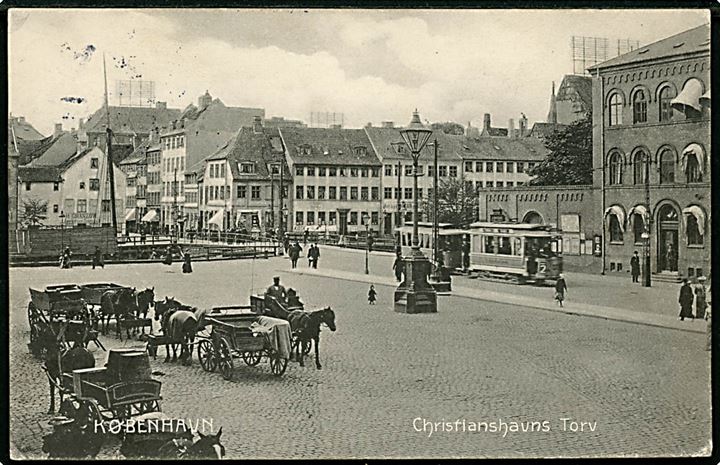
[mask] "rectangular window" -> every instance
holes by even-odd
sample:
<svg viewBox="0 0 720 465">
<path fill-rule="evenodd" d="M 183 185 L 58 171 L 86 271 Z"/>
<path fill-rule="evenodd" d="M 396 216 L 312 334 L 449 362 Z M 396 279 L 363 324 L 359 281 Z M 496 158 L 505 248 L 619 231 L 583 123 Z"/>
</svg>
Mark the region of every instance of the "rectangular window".
<svg viewBox="0 0 720 465">
<path fill-rule="evenodd" d="M 524 163 L 522 162 L 518 162 L 517 165 L 517 173 L 524 173 Z"/>
<path fill-rule="evenodd" d="M 497 162 L 496 165 L 496 171 L 499 173 L 503 173 L 504 171 L 504 165 L 506 165 L 502 162 Z"/>
<path fill-rule="evenodd" d="M 388 187 L 385 187 L 384 190 L 384 199 L 392 199 L 392 188 Z"/>
<path fill-rule="evenodd" d="M 369 170 L 366 168 L 362 168 L 360 171 L 360 176 L 363 177 L 368 177 L 369 173 Z"/>
<path fill-rule="evenodd" d="M 296 194 L 295 198 L 299 200 L 302 200 L 303 198 L 304 186 L 300 185 L 298 186 L 296 186 Z"/>
<path fill-rule="evenodd" d="M 385 176 L 392 176 L 393 174 L 393 166 L 391 165 L 384 165 L 384 172 Z"/>
<path fill-rule="evenodd" d="M 306 186 L 306 195 L 308 200 L 313 200 L 315 197 L 315 186 Z"/>
<path fill-rule="evenodd" d="M 493 186 L 494 188 L 494 181 L 487 181 L 486 183 L 486 187 L 492 188 Z"/>
<path fill-rule="evenodd" d="M 317 217 L 318 223 L 319 225 L 326 224 L 326 212 L 322 211 L 319 211 L 317 214 L 318 219 Z"/>
<path fill-rule="evenodd" d="M 418 188 L 418 199 L 422 199 L 423 197 L 423 188 Z"/>
<path fill-rule="evenodd" d="M 317 197 L 318 200 L 324 200 L 326 196 L 326 187 L 324 186 L 318 186 Z"/>
<path fill-rule="evenodd" d="M 136 183 L 136 182 L 135 178 L 129 177 L 126 182 L 128 187 L 134 187 Z M 92 182 L 91 184 L 91 191 L 92 189 Z"/>
<path fill-rule="evenodd" d="M 498 181 L 497 183 L 497 187 L 504 187 L 504 182 L 502 181 Z"/>
<path fill-rule="evenodd" d="M 440 165 L 438 168 L 438 176 L 441 177 L 447 177 L 447 169 L 448 167 L 444 165 Z"/>
<path fill-rule="evenodd" d="M 473 191 L 473 182 L 471 181 L 465 181 L 464 185 L 465 187 L 466 194 L 468 193 L 472 193 Z"/>
<path fill-rule="evenodd" d="M 326 175 L 326 167 L 319 167 L 318 170 L 318 176 L 325 177 Z"/>
<path fill-rule="evenodd" d="M 92 157 L 90 161 L 90 168 L 93 169 L 97 169 L 99 165 L 99 163 L 98 158 L 94 157 Z"/>
<path fill-rule="evenodd" d="M 400 166 L 399 164 L 397 165 L 393 165 L 394 167 L 394 176 L 396 177 L 400 175 Z"/>
<path fill-rule="evenodd" d="M 449 169 L 449 176 L 454 178 L 457 177 L 458 173 L 458 169 L 457 166 L 450 166 Z"/>
<path fill-rule="evenodd" d="M 307 216 L 306 220 L 306 224 L 309 225 L 314 225 L 315 215 L 316 214 L 312 211 L 308 211 L 306 215 Z"/>
<path fill-rule="evenodd" d="M 374 225 L 378 225 L 379 223 L 379 213 L 377 212 L 371 212 L 371 224 Z"/>
<path fill-rule="evenodd" d="M 379 200 L 379 187 L 371 187 L 371 200 Z"/>
<path fill-rule="evenodd" d="M 534 169 L 535 165 L 535 163 L 534 162 L 530 162 L 529 164 L 528 162 L 528 171 L 532 171 Z"/>
<path fill-rule="evenodd" d="M 506 186 L 509 187 L 514 187 L 514 182 L 512 181 L 508 181 L 507 183 L 506 181 Z"/>
<path fill-rule="evenodd" d="M 306 172 L 307 171 L 306 175 L 309 176 L 315 176 L 315 167 L 313 166 L 307 166 Z M 308 214 L 308 218 L 310 214 L 310 212 L 309 211 Z M 308 224 L 310 224 L 309 222 Z"/>
<path fill-rule="evenodd" d="M 464 168 L 465 172 L 472 172 L 473 170 L 473 162 L 471 161 L 465 161 L 464 164 Z"/>
<path fill-rule="evenodd" d="M 304 167 L 302 166 L 296 166 L 295 168 L 295 172 L 296 176 L 303 176 L 304 174 Z"/>
<path fill-rule="evenodd" d="M 78 199 L 80 200 L 77 200 L 77 213 L 87 213 L 87 200 L 82 199 Z"/>
<path fill-rule="evenodd" d="M 358 169 L 356 168 L 350 168 L 350 176 L 353 177 L 357 177 L 358 175 Z"/>
<path fill-rule="evenodd" d="M 330 186 L 329 189 L 328 194 L 328 198 L 331 200 L 335 200 L 337 197 L 337 187 L 333 186 Z"/>
<path fill-rule="evenodd" d="M 337 168 L 335 167 L 329 167 L 328 170 L 328 176 L 333 177 L 335 177 L 337 174 Z"/>
<path fill-rule="evenodd" d="M 338 176 L 342 177 L 346 177 L 347 175 L 346 168 L 342 167 L 339 167 L 338 172 Z"/>
<path fill-rule="evenodd" d="M 58 204 L 54 204 L 53 207 L 53 211 L 54 213 L 58 213 L 59 209 L 59 205 Z"/>
<path fill-rule="evenodd" d="M 329 223 L 330 225 L 334 225 L 336 223 L 337 213 L 336 211 L 333 211 L 329 212 Z"/>
<path fill-rule="evenodd" d="M 494 172 L 494 163 L 492 162 L 486 162 L 485 168 L 487 173 L 491 173 Z"/>
<path fill-rule="evenodd" d="M 484 164 L 484 163 L 480 161 L 476 161 L 478 162 L 475 162 L 475 171 L 478 172 L 483 172 Z"/>
<path fill-rule="evenodd" d="M 83 181 L 82 180 L 79 184 L 79 188 L 80 190 L 84 190 L 85 188 L 85 182 Z"/>
<path fill-rule="evenodd" d="M 394 188 L 394 199 L 399 199 L 400 197 L 400 189 L 398 188 Z"/>
<path fill-rule="evenodd" d="M 514 164 L 511 162 L 507 162 L 506 165 L 506 172 L 509 173 L 513 173 L 514 171 Z"/>
<path fill-rule="evenodd" d="M 357 225 L 358 223 L 358 213 L 356 212 L 350 212 L 350 217 L 349 224 L 352 225 Z"/>
<path fill-rule="evenodd" d="M 295 223 L 299 225 L 303 224 L 303 212 L 299 211 L 298 210 L 295 214 Z"/>
<path fill-rule="evenodd" d="M 244 185 L 238 185 L 237 188 L 237 198 L 245 198 L 246 196 L 246 186 Z"/>
<path fill-rule="evenodd" d="M 340 200 L 347 200 L 347 187 L 343 187 L 340 187 Z"/>
<path fill-rule="evenodd" d="M 370 200 L 369 199 L 369 195 L 368 197 L 369 191 L 368 187 L 361 187 L 361 194 L 360 199 L 364 201 Z"/>
<path fill-rule="evenodd" d="M 99 191 L 100 187 L 100 180 L 96 178 L 92 178 L 89 180 L 90 184 L 90 190 L 93 191 Z"/>
<path fill-rule="evenodd" d="M 404 168 L 404 176 L 409 177 L 413 175 L 413 166 L 411 165 L 405 165 Z"/>
<path fill-rule="evenodd" d="M 430 177 L 434 177 L 434 171 L 435 173 L 434 166 L 435 165 L 428 165 L 427 168 L 427 176 Z"/>
<path fill-rule="evenodd" d="M 404 199 L 412 199 L 412 188 L 404 188 Z"/>
<path fill-rule="evenodd" d="M 380 168 L 376 167 L 372 167 L 374 168 L 371 168 L 371 176 L 374 177 L 379 177 L 380 175 Z"/>
<path fill-rule="evenodd" d="M 358 188 L 356 187 L 351 187 L 350 190 L 350 199 L 353 200 L 358 200 Z"/>
</svg>

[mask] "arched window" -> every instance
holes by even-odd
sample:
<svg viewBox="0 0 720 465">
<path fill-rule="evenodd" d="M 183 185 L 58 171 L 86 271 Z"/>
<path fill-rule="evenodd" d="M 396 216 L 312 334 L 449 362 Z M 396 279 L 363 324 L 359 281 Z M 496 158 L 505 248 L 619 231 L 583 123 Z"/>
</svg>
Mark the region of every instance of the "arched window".
<svg viewBox="0 0 720 465">
<path fill-rule="evenodd" d="M 660 184 L 673 184 L 675 181 L 675 155 L 672 150 L 668 149 L 664 149 L 660 154 Z"/>
<path fill-rule="evenodd" d="M 636 153 L 634 157 L 633 164 L 634 184 L 645 184 L 646 180 L 647 170 L 647 154 L 641 150 Z"/>
<path fill-rule="evenodd" d="M 647 122 L 647 102 L 645 92 L 644 90 L 640 90 L 635 93 L 633 101 L 633 120 L 635 124 Z"/>
<path fill-rule="evenodd" d="M 642 235 L 645 231 L 645 224 L 644 219 L 642 214 L 634 213 L 632 220 L 633 226 L 634 244 L 642 244 L 644 240 L 643 241 Z"/>
<path fill-rule="evenodd" d="M 687 241 L 689 245 L 703 245 L 703 235 L 701 232 L 701 228 L 697 218 L 693 215 L 686 215 Z"/>
<path fill-rule="evenodd" d="M 611 185 L 618 185 L 622 184 L 622 157 L 620 153 L 616 152 L 610 156 L 609 167 L 609 179 L 608 183 Z"/>
<path fill-rule="evenodd" d="M 613 126 L 622 124 L 622 107 L 623 103 L 621 95 L 619 93 L 615 93 L 610 97 L 609 104 L 609 126 Z"/>
<path fill-rule="evenodd" d="M 701 182 L 703 177 L 699 164 L 696 157 L 691 154 L 687 157 L 686 174 L 688 183 Z"/>
<path fill-rule="evenodd" d="M 671 121 L 673 116 L 673 110 L 670 104 L 672 99 L 676 96 L 675 90 L 671 86 L 667 86 L 660 90 L 658 99 L 659 111 L 659 121 L 663 122 L 667 121 Z"/>
<path fill-rule="evenodd" d="M 609 215 L 609 224 L 610 242 L 616 242 L 623 243 L 623 235 L 622 231 L 621 226 L 618 219 L 616 215 Z"/>
</svg>

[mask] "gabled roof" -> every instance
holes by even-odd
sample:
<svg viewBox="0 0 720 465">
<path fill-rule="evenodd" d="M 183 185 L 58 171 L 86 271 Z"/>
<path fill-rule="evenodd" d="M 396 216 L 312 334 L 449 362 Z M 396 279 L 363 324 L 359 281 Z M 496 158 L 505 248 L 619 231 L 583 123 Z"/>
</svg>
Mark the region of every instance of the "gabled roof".
<svg viewBox="0 0 720 465">
<path fill-rule="evenodd" d="M 640 62 L 681 55 L 698 52 L 709 52 L 710 48 L 710 24 L 704 24 L 694 28 L 666 38 L 629 52 L 588 68 L 589 71 Z"/>
<path fill-rule="evenodd" d="M 280 128 L 279 130 L 288 155 L 294 164 L 357 165 L 371 166 L 381 164 L 374 151 L 366 132 L 362 129 L 322 128 Z"/>
<path fill-rule="evenodd" d="M 279 150 L 271 142 L 271 138 L 280 136 L 277 128 L 265 128 L 257 134 L 252 128 L 243 127 L 226 144 L 213 154 L 208 157 L 203 161 L 227 160 L 234 179 L 247 178 L 269 178 L 270 175 L 267 164 L 284 162 L 284 150 Z M 254 163 L 255 172 L 251 174 L 241 173 L 238 163 Z"/>
<path fill-rule="evenodd" d="M 530 137 L 517 138 L 499 137 L 480 137 L 471 139 L 466 137 L 463 143 L 463 149 L 460 153 L 461 157 L 465 159 L 480 159 L 497 160 L 520 161 L 540 161 L 546 158 L 548 151 L 541 140 Z"/>
<path fill-rule="evenodd" d="M 110 124 L 113 131 L 117 133 L 128 133 L 147 134 L 156 128 L 160 129 L 169 126 L 171 122 L 178 119 L 181 113 L 178 109 L 150 107 L 131 107 L 109 106 L 110 120 Z M 107 120 L 105 109 L 103 106 L 93 114 L 89 119 L 83 129 L 88 133 L 106 132 Z"/>
<path fill-rule="evenodd" d="M 24 165 L 29 163 L 34 159 L 40 156 L 53 145 L 57 137 L 51 136 L 43 139 L 35 140 L 25 140 L 17 138 L 18 137 L 13 138 L 12 130 L 9 125 L 8 130 L 8 149 L 19 157 L 18 165 Z"/>
<path fill-rule="evenodd" d="M 20 117 L 10 116 L 8 122 L 8 127 L 14 129 L 15 137 L 18 141 L 23 140 L 25 141 L 42 140 L 47 138 L 34 128 L 31 124 Z"/>
<path fill-rule="evenodd" d="M 62 182 L 61 174 L 62 170 L 55 167 L 35 167 L 26 166 L 18 168 L 18 182 Z"/>
<path fill-rule="evenodd" d="M 51 145 L 44 151 L 44 153 L 30 162 L 30 166 L 59 166 L 65 163 L 77 153 L 78 144 L 75 136 L 68 132 L 64 132 L 53 140 Z"/>
<path fill-rule="evenodd" d="M 592 109 L 592 79 L 590 76 L 570 75 L 565 75 L 559 88 L 556 97 L 556 101 L 561 101 L 571 99 L 574 90 L 580 98 L 585 108 Z"/>
<path fill-rule="evenodd" d="M 565 129 L 567 125 L 559 123 L 535 122 L 531 130 L 529 135 L 532 137 L 537 137 L 542 138 L 546 137 L 551 134 L 555 131 Z"/>
<path fill-rule="evenodd" d="M 388 159 L 403 160 L 412 160 L 410 151 L 403 140 L 399 130 L 402 128 L 385 128 L 367 127 L 365 130 L 369 138 L 378 157 L 382 160 Z M 438 160 L 452 160 L 459 161 L 459 157 L 458 152 L 461 146 L 461 141 L 465 136 L 448 135 L 440 131 L 434 131 L 428 143 L 421 152 L 420 159 L 425 161 L 434 159 L 434 147 L 432 143 L 437 137 L 438 141 Z"/>
<path fill-rule="evenodd" d="M 150 141 L 146 140 L 136 147 L 128 156 L 118 163 L 120 165 L 127 165 L 136 164 L 145 161 L 146 157 L 146 151 L 150 144 Z"/>
</svg>

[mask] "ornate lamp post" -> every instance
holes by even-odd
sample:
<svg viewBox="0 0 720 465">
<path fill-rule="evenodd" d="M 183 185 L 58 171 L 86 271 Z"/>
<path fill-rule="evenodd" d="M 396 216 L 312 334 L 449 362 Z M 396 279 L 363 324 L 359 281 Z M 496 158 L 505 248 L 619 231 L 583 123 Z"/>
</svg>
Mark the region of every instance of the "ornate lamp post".
<svg viewBox="0 0 720 465">
<path fill-rule="evenodd" d="M 419 115 L 416 109 L 408 126 L 400 131 L 401 135 L 411 152 L 413 160 L 413 222 L 412 245 L 410 255 L 403 257 L 404 269 L 404 279 L 396 290 L 394 298 L 394 308 L 396 312 L 411 313 L 426 313 L 437 312 L 437 295 L 433 287 L 426 281 L 431 271 L 431 263 L 424 255 L 420 249 L 418 231 L 418 160 L 421 152 L 432 134 L 431 130 L 422 125 Z"/>
<path fill-rule="evenodd" d="M 650 188 L 650 181 L 649 177 L 650 173 L 650 166 L 651 160 L 649 156 L 645 153 L 645 171 L 644 175 L 645 187 L 645 202 L 648 210 L 646 218 L 643 218 L 644 222 L 644 231 L 641 236 L 644 244 L 644 264 L 643 268 L 644 272 L 643 281 L 643 287 L 651 287 L 651 248 L 650 243 L 651 219 Z"/>
<path fill-rule="evenodd" d="M 369 223 L 370 217 L 366 213 L 362 218 L 366 230 L 366 234 L 365 267 L 365 275 L 369 274 Z"/>
<path fill-rule="evenodd" d="M 65 218 L 64 211 L 61 211 L 59 217 L 61 220 L 61 250 L 64 250 L 64 222 Z"/>
</svg>

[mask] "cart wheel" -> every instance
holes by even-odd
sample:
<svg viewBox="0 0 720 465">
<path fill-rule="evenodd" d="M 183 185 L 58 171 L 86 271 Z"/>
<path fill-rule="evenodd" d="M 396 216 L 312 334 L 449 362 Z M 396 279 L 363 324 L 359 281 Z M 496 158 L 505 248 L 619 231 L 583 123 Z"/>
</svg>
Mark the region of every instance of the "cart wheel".
<svg viewBox="0 0 720 465">
<path fill-rule="evenodd" d="M 225 338 L 220 338 L 219 345 L 217 353 L 217 359 L 219 368 L 223 378 L 227 380 L 231 380 L 233 375 L 233 362 L 232 355 L 229 344 Z"/>
<path fill-rule="evenodd" d="M 33 327 L 33 325 L 35 318 L 34 319 L 35 305 L 31 302 L 29 302 L 28 307 L 28 321 L 31 328 Z"/>
<path fill-rule="evenodd" d="M 242 357 L 245 362 L 248 366 L 256 366 L 261 361 L 262 355 L 260 352 L 243 352 Z"/>
<path fill-rule="evenodd" d="M 288 360 L 277 355 L 271 355 L 270 358 L 270 364 L 272 372 L 277 376 L 283 375 L 286 370 L 287 366 Z"/>
<path fill-rule="evenodd" d="M 208 340 L 202 340 L 198 345 L 198 355 L 199 361 L 201 366 L 205 371 L 210 372 L 214 371 L 217 366 L 217 360 L 214 352 L 212 343 Z"/>
</svg>

